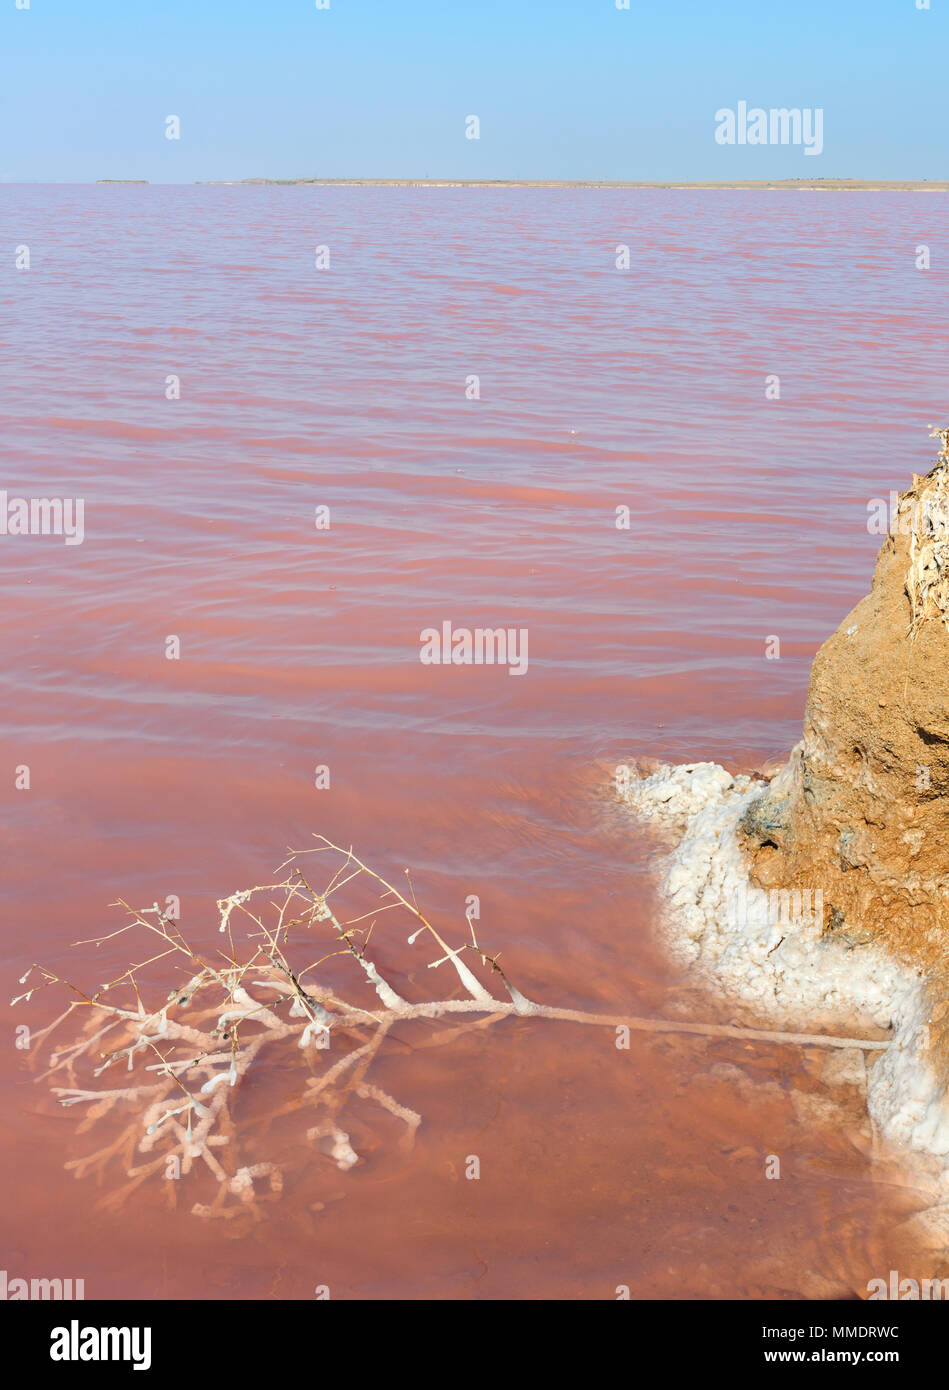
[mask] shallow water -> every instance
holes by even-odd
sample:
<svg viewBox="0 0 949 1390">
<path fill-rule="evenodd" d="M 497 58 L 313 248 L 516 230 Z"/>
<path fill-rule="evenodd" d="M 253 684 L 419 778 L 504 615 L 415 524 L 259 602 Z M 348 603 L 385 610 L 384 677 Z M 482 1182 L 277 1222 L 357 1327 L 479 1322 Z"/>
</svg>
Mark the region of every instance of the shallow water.
<svg viewBox="0 0 949 1390">
<path fill-rule="evenodd" d="M 646 840 L 609 798 L 613 769 L 634 757 L 712 758 L 745 770 L 784 754 L 798 737 L 812 654 L 867 587 L 879 538 L 867 534 L 867 502 L 928 468 L 948 367 L 941 316 L 945 271 L 914 269 L 916 246 L 935 243 L 941 200 L 928 195 L 701 192 L 696 191 L 6 187 L 0 243 L 31 248 L 32 270 L 0 275 L 5 347 L 0 482 L 10 495 L 84 497 L 86 540 L 68 548 L 57 537 L 0 537 L 5 615 L 0 700 L 7 998 L 32 959 L 62 965 L 70 942 L 119 925 L 112 901 L 177 897 L 191 935 L 214 940 L 214 898 L 256 882 L 318 830 L 392 875 L 411 865 L 419 898 L 461 937 L 468 894 L 481 897 L 479 936 L 531 997 L 603 1011 L 660 1012 L 675 983 L 651 934 L 656 909 Z M 140 1193 L 121 1217 L 91 1214 L 96 1188 L 62 1173 L 62 1160 L 84 1151 L 71 1113 L 46 1114 L 18 1050 L 2 1051 L 4 1262 L 9 1272 L 85 1277 L 88 1297 L 308 1296 L 321 1283 L 339 1297 L 612 1297 L 621 1283 L 636 1297 L 837 1295 L 874 1277 L 894 1211 L 870 1178 L 860 1140 L 800 1116 L 793 1097 L 818 1088 L 815 1059 L 766 1048 L 639 1036 L 621 1053 L 608 1032 L 524 1019 L 477 1031 L 441 1048 L 392 1047 L 379 1062 L 381 1080 L 424 1117 L 414 1155 L 396 1154 L 380 1121 L 363 1120 L 364 1163 L 347 1175 L 295 1148 L 296 1180 L 268 1221 L 236 1238 Z M 529 670 L 421 665 L 418 633 L 443 623 L 529 630 Z M 113 943 L 68 957 L 86 981 L 127 962 Z M 762 1181 L 764 1155 L 783 1154 L 786 1179 Z M 34 1029 L 55 1012 L 50 995 L 30 1004 Z M 13 767 L 30 766 L 31 790 L 14 790 Z M 478 1183 L 463 1178 L 470 1152 L 483 1160 Z M 331 507 L 331 530 L 314 529 L 315 506 Z M 765 399 L 768 374 L 781 376 L 781 400 Z M 180 376 L 181 400 L 164 398 L 168 374 Z M 312 266 L 319 244 L 330 246 L 330 270 Z M 326 764 L 332 787 L 314 788 L 314 766 Z M 164 658 L 169 634 L 181 638 L 181 660 Z M 614 268 L 618 245 L 630 246 L 630 270 Z M 615 528 L 616 507 L 630 507 L 630 530 Z"/>
</svg>

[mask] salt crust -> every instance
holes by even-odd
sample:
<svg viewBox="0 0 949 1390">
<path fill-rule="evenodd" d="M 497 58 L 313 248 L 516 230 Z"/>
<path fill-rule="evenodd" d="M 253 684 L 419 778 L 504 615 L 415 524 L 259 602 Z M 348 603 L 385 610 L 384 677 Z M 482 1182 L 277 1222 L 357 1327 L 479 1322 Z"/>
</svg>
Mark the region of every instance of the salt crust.
<svg viewBox="0 0 949 1390">
<path fill-rule="evenodd" d="M 944 1088 L 926 1058 L 930 1006 L 925 979 L 872 944 L 852 949 L 821 935 L 821 925 L 804 914 L 797 921 L 776 920 L 767 892 L 750 884 L 737 832 L 739 820 L 749 805 L 767 791 L 767 783 L 744 776 L 735 777 L 713 762 L 664 767 L 630 785 L 625 798 L 638 815 L 655 826 L 673 845 L 661 865 L 664 908 L 662 926 L 669 953 L 678 964 L 714 984 L 719 992 L 785 1027 L 852 1034 L 868 1027 L 892 1029 L 892 1043 L 868 1069 L 868 1111 L 882 1138 L 893 1148 L 940 1160 L 929 1174 L 938 1173 L 940 1201 L 949 1197 L 949 1113 Z"/>
</svg>

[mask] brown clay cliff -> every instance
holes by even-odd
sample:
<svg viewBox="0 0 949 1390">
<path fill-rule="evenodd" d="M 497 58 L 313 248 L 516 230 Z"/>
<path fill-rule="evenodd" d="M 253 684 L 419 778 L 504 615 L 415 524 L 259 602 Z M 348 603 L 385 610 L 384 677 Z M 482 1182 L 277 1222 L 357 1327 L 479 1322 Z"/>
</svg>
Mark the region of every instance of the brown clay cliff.
<svg viewBox="0 0 949 1390">
<path fill-rule="evenodd" d="M 803 738 L 764 796 L 750 804 L 740 823 L 739 839 L 748 856 L 751 882 L 760 888 L 822 889 L 825 933 L 852 951 L 874 942 L 927 979 L 930 1004 L 929 1051 L 949 1076 L 949 460 L 949 430 L 937 431 L 944 447 L 934 468 L 903 494 L 878 558 L 870 590 L 817 653 L 810 678 Z"/>
</svg>

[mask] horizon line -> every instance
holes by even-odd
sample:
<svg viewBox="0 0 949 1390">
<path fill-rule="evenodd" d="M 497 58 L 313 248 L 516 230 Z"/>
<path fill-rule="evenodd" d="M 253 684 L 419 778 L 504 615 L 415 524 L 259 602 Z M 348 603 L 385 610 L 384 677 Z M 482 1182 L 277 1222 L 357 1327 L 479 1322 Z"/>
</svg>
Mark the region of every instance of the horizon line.
<svg viewBox="0 0 949 1390">
<path fill-rule="evenodd" d="M 194 180 L 179 184 L 152 184 L 150 180 L 130 178 L 103 178 L 92 181 L 85 186 L 121 185 L 180 187 L 211 186 L 221 187 L 276 186 L 456 187 L 494 187 L 660 189 L 728 189 L 739 190 L 789 189 L 845 191 L 949 191 L 949 180 L 801 177 L 780 179 L 676 180 L 540 179 L 400 178 L 325 177 L 217 179 Z"/>
</svg>

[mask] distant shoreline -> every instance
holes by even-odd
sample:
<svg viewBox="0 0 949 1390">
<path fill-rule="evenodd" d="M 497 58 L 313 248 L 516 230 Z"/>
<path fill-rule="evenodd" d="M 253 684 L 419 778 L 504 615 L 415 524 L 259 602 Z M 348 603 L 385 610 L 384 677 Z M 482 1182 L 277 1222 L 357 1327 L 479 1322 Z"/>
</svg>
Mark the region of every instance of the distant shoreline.
<svg viewBox="0 0 949 1390">
<path fill-rule="evenodd" d="M 701 181 L 677 181 L 541 180 L 316 178 L 281 179 L 249 178 L 241 180 L 215 180 L 195 181 L 197 186 L 280 186 L 478 188 L 623 189 L 809 191 L 854 191 L 949 192 L 949 181 L 818 179 Z M 147 180 L 100 179 L 96 185 L 148 184 Z"/>
</svg>

